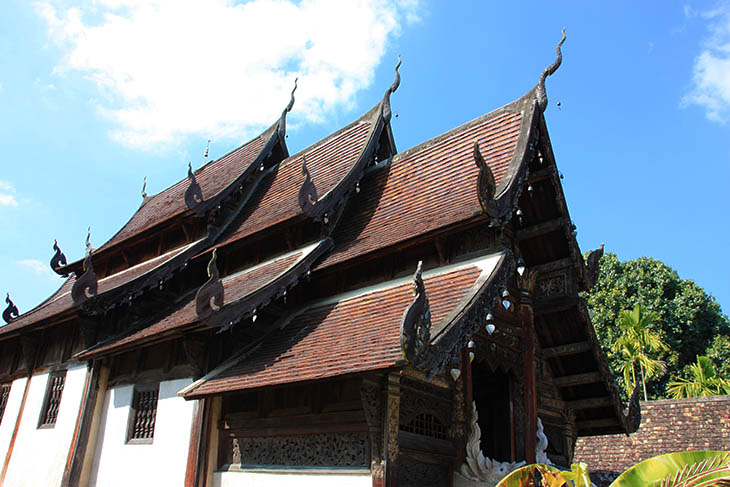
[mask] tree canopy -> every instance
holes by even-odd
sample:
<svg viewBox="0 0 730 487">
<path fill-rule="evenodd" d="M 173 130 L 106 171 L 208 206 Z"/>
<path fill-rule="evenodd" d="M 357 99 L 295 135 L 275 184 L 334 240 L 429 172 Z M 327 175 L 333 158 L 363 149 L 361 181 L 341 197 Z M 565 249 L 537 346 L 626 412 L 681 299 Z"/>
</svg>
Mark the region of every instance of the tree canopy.
<svg viewBox="0 0 730 487">
<path fill-rule="evenodd" d="M 622 334 L 620 327 L 620 314 L 622 310 L 631 310 L 639 303 L 647 312 L 656 314 L 657 319 L 653 329 L 668 348 L 654 352 L 652 358 L 667 363 L 667 373 L 647 381 L 649 399 L 665 398 L 667 383 L 692 377 L 691 364 L 696 364 L 697 356 L 704 355 L 713 360 L 720 377 L 727 377 L 730 372 L 730 322 L 713 296 L 708 296 L 703 289 L 691 280 L 681 279 L 675 270 L 658 260 L 646 257 L 621 262 L 614 253 L 607 253 L 600 259 L 598 279 L 590 293 L 585 296 L 590 309 L 594 311 L 593 322 L 599 339 L 622 391 L 626 390 L 622 372 L 622 360 L 620 348 L 614 345 Z"/>
</svg>

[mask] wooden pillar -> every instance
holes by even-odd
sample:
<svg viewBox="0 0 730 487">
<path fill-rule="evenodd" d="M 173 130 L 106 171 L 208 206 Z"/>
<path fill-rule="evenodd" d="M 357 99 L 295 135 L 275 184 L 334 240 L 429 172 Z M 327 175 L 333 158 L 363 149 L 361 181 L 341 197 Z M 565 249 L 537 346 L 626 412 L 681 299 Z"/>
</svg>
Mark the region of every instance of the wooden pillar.
<svg viewBox="0 0 730 487">
<path fill-rule="evenodd" d="M 520 288 L 519 309 L 519 314 L 522 327 L 524 379 L 525 427 L 525 459 L 528 464 L 535 463 L 536 459 L 537 434 L 537 392 L 535 362 L 536 350 L 532 293 L 536 278 L 536 273 L 529 269 L 518 280 Z"/>
<path fill-rule="evenodd" d="M 207 435 L 207 447 L 204 483 L 200 485 L 211 486 L 214 484 L 214 474 L 218 467 L 219 437 L 219 429 L 218 425 L 222 414 L 222 398 L 219 396 L 207 398 L 209 414 L 207 420 L 208 426 Z"/>
<path fill-rule="evenodd" d="M 385 394 L 385 404 L 383 445 L 384 465 L 384 487 L 397 487 L 398 481 L 399 448 L 398 442 L 400 411 L 400 373 L 388 373 Z"/>
<path fill-rule="evenodd" d="M 185 487 L 197 487 L 205 485 L 208 437 L 210 409 L 208 399 L 195 400 L 189 445 L 185 481 Z"/>
<path fill-rule="evenodd" d="M 361 398 L 368 428 L 368 436 L 370 448 L 370 469 L 373 487 L 383 487 L 384 483 L 384 465 L 382 433 L 383 429 L 383 396 L 381 385 L 380 377 L 364 377 L 361 386 Z"/>
<path fill-rule="evenodd" d="M 471 420 L 473 396 L 472 371 L 472 365 L 469 354 L 473 350 L 465 349 L 462 353 L 461 365 L 462 373 L 459 379 L 455 383 L 453 398 L 453 413 L 451 430 L 450 435 L 457 446 L 457 450 L 453 469 L 458 470 L 464 462 L 466 455 L 466 446 L 468 434 L 467 427 Z"/>
</svg>

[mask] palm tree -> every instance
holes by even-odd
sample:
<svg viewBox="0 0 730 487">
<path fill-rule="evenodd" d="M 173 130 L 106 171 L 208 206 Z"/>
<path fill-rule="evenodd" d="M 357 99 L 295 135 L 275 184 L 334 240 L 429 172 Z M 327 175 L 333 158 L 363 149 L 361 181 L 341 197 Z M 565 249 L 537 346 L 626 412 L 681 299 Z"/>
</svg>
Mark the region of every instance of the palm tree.
<svg viewBox="0 0 730 487">
<path fill-rule="evenodd" d="M 666 365 L 663 361 L 652 358 L 651 354 L 668 349 L 658 333 L 651 328 L 659 320 L 660 315 L 637 304 L 632 310 L 621 310 L 619 314 L 619 335 L 612 347 L 622 360 L 621 368 L 627 392 L 630 396 L 637 382 L 636 373 L 636 368 L 638 364 L 645 400 L 648 400 L 646 388 L 646 381 L 656 375 L 661 375 L 666 369 Z"/>
<path fill-rule="evenodd" d="M 714 363 L 709 357 L 703 356 L 697 356 L 695 364 L 690 364 L 691 379 L 685 379 L 681 378 L 668 384 L 667 392 L 670 397 L 675 398 L 697 397 L 726 394 L 730 394 L 730 379 L 724 378 L 717 375 Z"/>
</svg>

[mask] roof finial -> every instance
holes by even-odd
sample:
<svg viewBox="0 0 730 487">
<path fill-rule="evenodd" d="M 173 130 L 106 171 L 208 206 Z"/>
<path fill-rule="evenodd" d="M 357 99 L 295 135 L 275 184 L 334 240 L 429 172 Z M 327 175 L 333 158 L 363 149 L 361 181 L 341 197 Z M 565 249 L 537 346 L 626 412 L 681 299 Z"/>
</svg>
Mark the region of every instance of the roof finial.
<svg viewBox="0 0 730 487">
<path fill-rule="evenodd" d="M 221 309 L 223 305 L 224 295 L 224 288 L 222 283 L 217 265 L 217 248 L 214 248 L 209 262 L 207 267 L 207 271 L 209 278 L 199 289 L 196 295 L 196 313 L 201 320 L 205 320 Z"/>
<path fill-rule="evenodd" d="M 9 292 L 7 293 L 5 301 L 8 305 L 6 309 L 3 312 L 2 316 L 6 323 L 9 323 L 15 319 L 19 316 L 19 311 L 17 307 L 10 298 Z"/>
<path fill-rule="evenodd" d="M 294 87 L 291 92 L 290 100 L 288 104 L 283 111 L 281 116 L 277 130 L 279 139 L 283 142 L 286 137 L 286 114 L 292 110 L 295 100 L 294 94 L 297 88 L 298 76 L 295 80 Z"/>
<path fill-rule="evenodd" d="M 422 270 L 423 264 L 420 260 L 413 278 L 412 289 L 414 298 L 403 314 L 400 329 L 401 351 L 406 361 L 414 363 L 418 367 L 423 367 L 429 359 L 430 351 L 431 312 L 422 277 Z"/>
<path fill-rule="evenodd" d="M 545 86 L 545 82 L 546 78 L 554 73 L 558 69 L 562 62 L 562 56 L 561 47 L 566 39 L 565 28 L 562 28 L 562 38 L 556 48 L 556 54 L 557 52 L 556 60 L 542 72 L 538 82 L 536 96 L 538 106 L 543 113 L 546 108 L 548 101 Z"/>
<path fill-rule="evenodd" d="M 285 110 L 286 110 L 287 113 L 291 111 L 293 107 L 295 100 L 294 94 L 297 89 L 298 78 L 299 77 L 295 78 L 294 88 L 292 89 L 291 94 L 290 100 Z"/>
<path fill-rule="evenodd" d="M 496 194 L 496 185 L 494 175 L 489 166 L 483 157 L 480 150 L 478 141 L 475 140 L 473 153 L 475 162 L 479 170 L 479 174 L 477 184 L 477 193 L 481 207 L 484 213 L 489 213 L 489 204 Z"/>
<path fill-rule="evenodd" d="M 148 195 L 146 191 L 146 176 L 144 176 L 142 189 L 141 192 L 141 193 L 143 200 L 147 199 Z"/>
<path fill-rule="evenodd" d="M 206 148 L 204 152 L 204 164 L 205 162 L 206 164 L 209 153 L 209 150 L 211 139 L 208 139 L 207 142 Z"/>
<path fill-rule="evenodd" d="M 50 262 L 50 265 L 53 271 L 67 278 L 67 274 L 62 274 L 57 271 L 62 266 L 68 265 L 65 254 L 63 253 L 57 243 L 57 240 L 54 239 L 53 249 L 55 252 Z"/>
<path fill-rule="evenodd" d="M 302 176 L 304 176 L 304 180 L 298 194 L 298 202 L 304 213 L 310 216 L 314 216 L 316 214 L 313 210 L 318 201 L 318 196 L 316 188 L 313 182 L 309 171 L 306 165 L 306 158 L 304 154 L 302 157 Z"/>
<path fill-rule="evenodd" d="M 85 245 L 87 250 L 87 254 L 90 254 L 92 250 L 92 248 L 90 242 L 90 225 L 87 230 L 87 235 Z"/>
<path fill-rule="evenodd" d="M 202 190 L 194 175 L 191 162 L 189 161 L 188 176 L 190 183 L 184 194 L 184 199 L 188 208 L 196 212 L 198 207 L 203 201 L 203 195 Z"/>
<path fill-rule="evenodd" d="M 395 92 L 398 88 L 400 84 L 400 78 L 399 69 L 402 63 L 400 55 L 398 55 L 398 62 L 394 70 L 396 77 L 394 81 L 390 87 L 385 92 L 383 100 L 382 115 L 386 122 L 390 121 L 391 115 L 390 99 L 390 95 Z"/>
</svg>

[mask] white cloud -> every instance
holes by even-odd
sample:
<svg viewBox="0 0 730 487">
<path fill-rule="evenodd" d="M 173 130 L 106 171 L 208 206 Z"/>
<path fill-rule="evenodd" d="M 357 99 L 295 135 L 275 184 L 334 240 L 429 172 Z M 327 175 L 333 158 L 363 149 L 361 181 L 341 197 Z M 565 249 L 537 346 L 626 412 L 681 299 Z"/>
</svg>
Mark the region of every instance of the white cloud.
<svg viewBox="0 0 730 487">
<path fill-rule="evenodd" d="M 242 4 L 227 0 L 95 0 L 86 6 L 63 9 L 48 3 L 36 3 L 36 12 L 46 20 L 50 38 L 65 50 L 65 57 L 56 69 L 57 73 L 79 71 L 95 83 L 102 96 L 97 109 L 116 124 L 111 136 L 126 145 L 146 149 L 169 145 L 179 137 L 191 134 L 241 137 L 272 123 L 286 104 L 295 77 L 299 77 L 296 111 L 311 120 L 321 120 L 334 108 L 351 106 L 353 95 L 371 84 L 375 68 L 383 58 L 388 41 L 400 33 L 402 17 L 406 23 L 418 22 L 418 0 L 302 0 L 255 0 Z"/>
<path fill-rule="evenodd" d="M 18 202 L 14 195 L 15 191 L 14 187 L 9 183 L 0 180 L 0 206 L 5 206 L 18 207 Z"/>
<path fill-rule="evenodd" d="M 44 263 L 38 260 L 34 259 L 22 259 L 15 262 L 19 265 L 38 276 L 45 277 L 52 280 L 57 281 L 58 279 L 58 275 L 52 271 L 48 263 Z"/>
<path fill-rule="evenodd" d="M 703 14 L 703 17 L 710 20 L 710 34 L 701 53 L 697 56 L 693 69 L 692 90 L 682 98 L 682 106 L 694 104 L 704 108 L 708 119 L 722 123 L 726 123 L 730 115 L 730 9 L 720 9 Z"/>
</svg>

